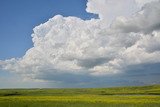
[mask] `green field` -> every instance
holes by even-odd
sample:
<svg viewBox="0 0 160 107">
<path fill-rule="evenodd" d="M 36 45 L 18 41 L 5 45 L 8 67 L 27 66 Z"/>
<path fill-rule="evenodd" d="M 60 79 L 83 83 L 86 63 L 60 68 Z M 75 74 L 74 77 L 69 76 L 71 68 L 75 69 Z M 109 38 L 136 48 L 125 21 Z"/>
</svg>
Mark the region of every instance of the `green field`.
<svg viewBox="0 0 160 107">
<path fill-rule="evenodd" d="M 107 88 L 102 88 L 74 89 L 1 89 L 0 92 L 0 107 L 160 107 L 160 85 L 153 85 L 153 86 L 133 87 L 127 87 Z"/>
</svg>

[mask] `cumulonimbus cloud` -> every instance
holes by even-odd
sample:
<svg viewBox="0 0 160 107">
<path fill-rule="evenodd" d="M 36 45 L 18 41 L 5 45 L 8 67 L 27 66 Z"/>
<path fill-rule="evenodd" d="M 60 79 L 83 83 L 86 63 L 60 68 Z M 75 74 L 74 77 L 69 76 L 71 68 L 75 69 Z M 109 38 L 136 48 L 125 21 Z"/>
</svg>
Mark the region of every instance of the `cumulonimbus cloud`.
<svg viewBox="0 0 160 107">
<path fill-rule="evenodd" d="M 16 59 L 14 58 L 3 61 L 0 61 L 0 68 L 3 70 L 9 71 L 20 74 L 27 78 L 36 79 L 58 81 L 66 81 L 65 74 L 69 78 L 77 79 L 73 76 L 80 76 L 83 80 L 83 77 L 87 78 L 91 78 L 94 76 L 111 75 L 119 73 L 124 71 L 124 69 L 129 69 L 126 67 L 133 65 L 151 63 L 156 63 L 160 62 L 160 34 L 159 30 L 160 26 L 160 1 L 149 3 L 142 8 L 140 12 L 134 13 L 137 11 L 136 4 L 132 5 L 130 4 L 137 3 L 133 0 L 89 0 L 87 4 L 87 11 L 90 12 L 95 13 L 100 15 L 100 19 L 83 20 L 79 18 L 75 17 L 64 17 L 60 15 L 55 16 L 49 20 L 45 23 L 35 27 L 32 35 L 32 39 L 34 46 L 27 51 L 25 55 L 21 58 Z M 127 11 L 126 9 L 128 5 L 133 6 Z M 117 3 L 117 6 L 110 5 Z M 125 17 L 118 17 L 120 16 L 127 16 Z M 110 23 L 110 25 L 106 24 L 104 23 Z"/>
</svg>

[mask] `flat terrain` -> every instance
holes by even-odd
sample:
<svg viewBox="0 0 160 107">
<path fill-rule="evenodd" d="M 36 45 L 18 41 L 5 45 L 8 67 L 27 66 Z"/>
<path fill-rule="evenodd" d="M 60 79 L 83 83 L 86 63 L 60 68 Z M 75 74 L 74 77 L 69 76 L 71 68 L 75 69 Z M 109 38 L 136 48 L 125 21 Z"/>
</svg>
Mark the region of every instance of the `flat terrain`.
<svg viewBox="0 0 160 107">
<path fill-rule="evenodd" d="M 107 88 L 102 88 L 74 89 L 1 89 L 0 92 L 0 107 L 160 107 L 160 85 L 153 85 L 153 86 L 133 87 L 127 87 Z"/>
</svg>

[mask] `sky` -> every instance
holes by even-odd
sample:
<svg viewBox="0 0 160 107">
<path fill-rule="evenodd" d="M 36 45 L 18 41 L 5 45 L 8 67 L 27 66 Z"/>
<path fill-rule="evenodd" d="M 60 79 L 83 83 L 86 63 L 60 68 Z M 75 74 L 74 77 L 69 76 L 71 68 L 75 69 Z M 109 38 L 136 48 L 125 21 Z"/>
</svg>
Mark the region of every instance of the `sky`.
<svg viewBox="0 0 160 107">
<path fill-rule="evenodd" d="M 118 86 L 139 85 L 143 85 L 160 84 L 160 31 L 160 21 L 159 17 L 160 5 L 160 0 L 90 0 L 31 0 L 1 0 L 0 3 L 0 88 L 44 88 L 85 87 L 103 87 Z"/>
<path fill-rule="evenodd" d="M 75 16 L 79 17 L 83 19 L 88 19 L 92 17 L 95 17 L 95 15 L 87 13 L 85 10 L 86 6 L 86 0 L 70 0 L 70 2 L 69 2 L 65 0 L 40 0 L 42 1 L 36 0 L 13 0 L 15 1 L 9 0 L 1 0 L 0 3 L 0 29 L 0 55 L 0 59 L 7 59 L 15 57 L 19 57 L 23 56 L 28 49 L 32 47 L 33 44 L 31 38 L 32 40 L 31 35 L 33 31 L 33 28 L 41 23 L 45 22 L 50 18 L 58 14 L 62 14 L 64 16 Z"/>
</svg>

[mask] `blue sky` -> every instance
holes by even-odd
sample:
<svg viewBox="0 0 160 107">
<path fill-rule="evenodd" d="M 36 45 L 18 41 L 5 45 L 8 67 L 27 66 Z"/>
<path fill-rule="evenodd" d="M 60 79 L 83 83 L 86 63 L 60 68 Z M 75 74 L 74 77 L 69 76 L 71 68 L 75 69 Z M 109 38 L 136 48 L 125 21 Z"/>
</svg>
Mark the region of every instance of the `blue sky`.
<svg viewBox="0 0 160 107">
<path fill-rule="evenodd" d="M 69 0 L 69 2 L 65 0 L 13 0 L 1 0 L 0 3 L 0 30 L 0 59 L 7 59 L 15 57 L 19 57 L 23 56 L 28 49 L 33 46 L 32 41 L 31 35 L 33 32 L 33 28 L 41 23 L 45 22 L 50 18 L 58 14 L 60 14 L 64 16 L 75 16 L 79 17 L 83 19 L 89 19 L 95 15 L 91 14 L 90 14 L 85 11 L 86 5 L 87 0 Z"/>
<path fill-rule="evenodd" d="M 160 84 L 160 39 L 160 26 L 156 23 L 160 23 L 159 15 L 160 7 L 160 1 L 154 0 L 107 0 L 13 0 L 0 0 L 0 88 L 34 88 L 38 87 L 42 88 L 67 87 L 104 87 L 117 86 L 140 85 Z M 142 10 L 141 14 L 138 13 Z"/>
</svg>

